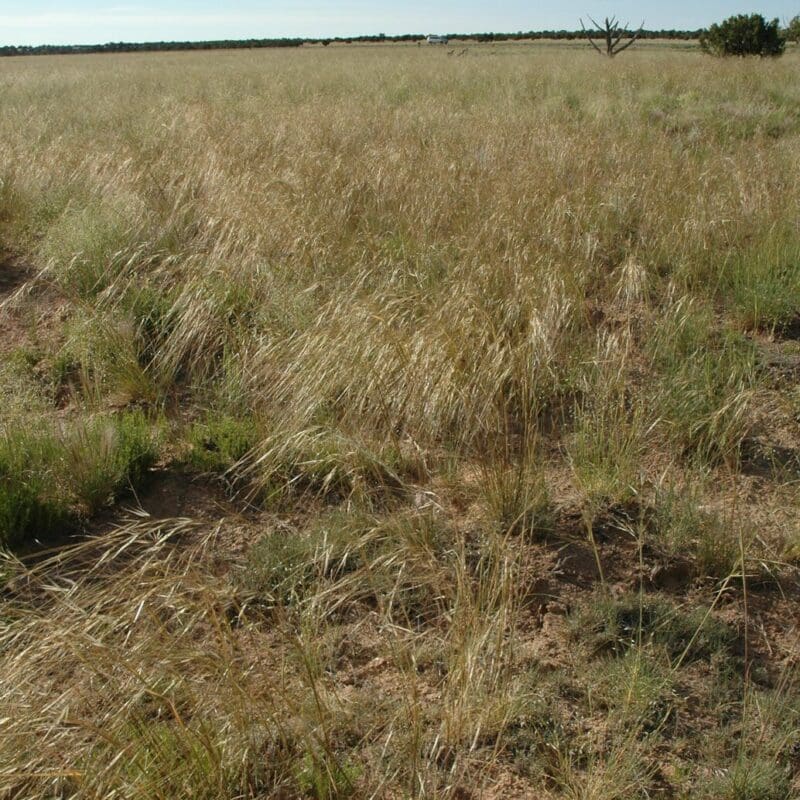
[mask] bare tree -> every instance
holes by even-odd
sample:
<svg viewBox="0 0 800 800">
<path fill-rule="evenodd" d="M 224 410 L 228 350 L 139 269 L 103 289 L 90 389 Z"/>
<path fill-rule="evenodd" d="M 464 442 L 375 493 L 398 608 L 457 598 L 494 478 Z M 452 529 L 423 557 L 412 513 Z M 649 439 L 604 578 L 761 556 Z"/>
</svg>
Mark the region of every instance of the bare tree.
<svg viewBox="0 0 800 800">
<path fill-rule="evenodd" d="M 603 26 L 599 25 L 590 15 L 589 19 L 605 40 L 605 54 L 592 37 L 592 32 L 587 30 L 582 19 L 580 20 L 582 28 L 592 46 L 598 53 L 606 55 L 611 58 L 629 48 L 639 38 L 643 31 L 644 21 L 635 33 L 628 32 L 628 24 L 620 26 L 616 17 L 605 18 Z M 631 37 L 623 45 L 622 41 L 625 36 Z"/>
</svg>

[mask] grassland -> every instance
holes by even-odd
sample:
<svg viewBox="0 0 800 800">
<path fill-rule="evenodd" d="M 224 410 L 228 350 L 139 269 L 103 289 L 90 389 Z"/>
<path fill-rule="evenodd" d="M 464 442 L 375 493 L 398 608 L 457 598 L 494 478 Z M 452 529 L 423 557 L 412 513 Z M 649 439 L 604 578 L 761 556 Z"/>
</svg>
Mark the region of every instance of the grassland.
<svg viewBox="0 0 800 800">
<path fill-rule="evenodd" d="M 800 795 L 800 488 L 800 87 L 796 52 L 776 61 L 715 61 L 692 51 L 643 46 L 612 62 L 575 47 L 485 45 L 460 50 L 406 47 L 9 59 L 0 68 L 0 798 L 502 798 L 783 800 Z"/>
</svg>

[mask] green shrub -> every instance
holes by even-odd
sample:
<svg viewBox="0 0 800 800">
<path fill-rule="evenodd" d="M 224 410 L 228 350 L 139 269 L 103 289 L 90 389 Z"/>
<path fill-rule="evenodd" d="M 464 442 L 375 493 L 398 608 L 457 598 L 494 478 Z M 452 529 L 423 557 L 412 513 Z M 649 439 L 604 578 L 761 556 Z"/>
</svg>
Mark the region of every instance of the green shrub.
<svg viewBox="0 0 800 800">
<path fill-rule="evenodd" d="M 697 797 L 703 800 L 788 800 L 791 796 L 790 781 L 786 771 L 783 767 L 772 760 L 745 758 L 729 769 L 716 772 L 712 778 L 700 784 L 697 788 Z"/>
<path fill-rule="evenodd" d="M 119 203 L 115 205 L 103 203 L 98 200 L 80 208 L 74 205 L 67 206 L 59 217 L 51 223 L 40 244 L 40 256 L 48 265 L 58 283 L 82 297 L 93 297 L 112 283 L 137 253 L 134 242 L 136 234 L 130 225 L 128 211 Z"/>
<path fill-rule="evenodd" d="M 136 349 L 138 360 L 142 367 L 147 367 L 152 361 L 172 330 L 169 320 L 169 315 L 173 299 L 169 290 L 146 284 L 130 288 L 122 298 L 121 305 L 130 316 L 136 332 Z"/>
<path fill-rule="evenodd" d="M 360 537 L 376 523 L 371 517 L 352 512 L 333 511 L 321 516 L 305 532 L 276 530 L 264 535 L 250 550 L 247 565 L 242 575 L 243 587 L 268 604 L 287 605 L 302 601 L 316 582 L 323 578 L 335 578 L 364 565 L 358 549 Z"/>
<path fill-rule="evenodd" d="M 303 797 L 311 798 L 315 800 L 339 800 L 352 796 L 355 790 L 355 782 L 361 773 L 360 769 L 356 765 L 345 762 L 337 762 L 329 753 L 318 756 L 307 754 L 301 765 L 296 768 L 296 780 Z"/>
<path fill-rule="evenodd" d="M 668 663 L 656 653 L 636 648 L 628 651 L 619 658 L 611 659 L 596 664 L 595 668 L 587 671 L 593 700 L 602 704 L 609 712 L 611 716 L 629 724 L 641 723 L 646 730 L 656 729 L 662 722 L 670 706 L 673 690 L 673 682 Z"/>
<path fill-rule="evenodd" d="M 237 768 L 224 758 L 224 750 L 217 738 L 217 732 L 211 724 L 203 720 L 187 725 L 156 719 L 132 720 L 126 729 L 126 757 L 119 766 L 119 771 L 113 775 L 113 785 L 128 796 L 140 798 L 151 797 L 172 798 L 188 795 L 197 800 L 215 800 L 221 796 L 239 796 Z M 103 775 L 102 765 L 89 761 L 86 767 Z"/>
<path fill-rule="evenodd" d="M 622 342 L 613 337 L 598 341 L 598 348 L 594 359 L 587 367 L 581 387 L 581 398 L 574 410 L 574 433 L 568 445 L 568 457 L 578 487 L 588 508 L 594 509 L 627 501 L 635 495 L 640 481 L 641 463 L 646 447 L 646 421 L 641 404 L 626 387 L 627 369 Z"/>
<path fill-rule="evenodd" d="M 381 448 L 377 452 L 367 443 L 321 426 L 315 426 L 295 433 L 279 432 L 268 436 L 251 454 L 253 463 L 245 472 L 262 490 L 266 498 L 273 501 L 294 497 L 315 496 L 332 502 L 350 498 L 368 502 L 372 499 L 385 499 L 402 488 L 403 484 L 397 468 L 404 466 L 402 456 L 393 448 Z"/>
<path fill-rule="evenodd" d="M 500 534 L 512 533 L 534 538 L 548 532 L 552 527 L 549 496 L 543 469 L 530 458 L 523 456 L 518 462 L 509 464 L 504 461 L 488 465 L 484 470 L 481 485 L 482 498 L 492 527 Z"/>
<path fill-rule="evenodd" d="M 799 15 L 792 18 L 789 22 L 786 29 L 785 34 L 787 41 L 796 42 L 794 43 L 800 42 L 800 15 Z"/>
<path fill-rule="evenodd" d="M 400 514 L 389 517 L 371 531 L 363 549 L 364 557 L 369 559 L 369 569 L 365 571 L 362 593 L 384 608 L 392 618 L 407 626 L 414 626 L 435 619 L 443 613 L 448 613 L 453 601 L 455 561 L 452 545 L 453 533 L 445 521 L 434 513 L 412 515 Z"/>
<path fill-rule="evenodd" d="M 380 607 L 394 619 L 408 625 L 434 618 L 441 612 L 448 595 L 447 584 L 452 580 L 454 565 L 448 545 L 448 528 L 433 514 L 393 514 L 381 519 L 363 511 L 333 510 L 321 515 L 304 530 L 274 530 L 263 536 L 252 548 L 240 579 L 243 591 L 267 606 L 297 606 L 313 596 L 332 611 L 364 603 Z"/>
<path fill-rule="evenodd" d="M 745 56 L 749 55 L 768 56 L 781 56 L 785 48 L 785 40 L 780 31 L 778 18 L 768 23 L 761 14 L 740 15 L 730 17 L 721 23 L 713 25 L 701 35 L 700 42 L 701 47 L 705 52 L 718 56 Z"/>
<path fill-rule="evenodd" d="M 137 329 L 133 320 L 124 313 L 113 310 L 108 312 L 101 312 L 89 317 L 76 316 L 67 323 L 68 339 L 59 356 L 63 363 L 72 365 L 80 379 L 80 387 L 92 403 L 101 404 L 104 398 L 112 398 L 115 405 L 125 405 L 132 402 L 154 403 L 159 399 L 162 386 L 155 380 L 153 371 L 144 366 Z"/>
</svg>

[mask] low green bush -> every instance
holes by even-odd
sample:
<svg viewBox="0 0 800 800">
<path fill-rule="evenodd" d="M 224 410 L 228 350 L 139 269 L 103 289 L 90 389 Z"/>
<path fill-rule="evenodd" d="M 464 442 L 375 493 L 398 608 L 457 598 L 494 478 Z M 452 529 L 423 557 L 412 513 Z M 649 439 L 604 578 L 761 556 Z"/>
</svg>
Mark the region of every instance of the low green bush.
<svg viewBox="0 0 800 800">
<path fill-rule="evenodd" d="M 653 524 L 653 544 L 670 554 L 692 559 L 693 572 L 701 576 L 722 579 L 730 575 L 736 570 L 740 560 L 739 536 L 741 532 L 736 526 L 743 523 L 731 515 L 726 517 L 704 506 L 700 494 L 691 487 L 685 487 L 680 490 L 670 489 L 660 492 L 656 500 Z M 702 476 L 694 476 L 695 487 L 702 481 Z"/>
<path fill-rule="evenodd" d="M 784 52 L 786 41 L 781 32 L 778 18 L 768 22 L 761 14 L 738 14 L 730 17 L 718 24 L 714 24 L 700 36 L 700 46 L 705 52 L 718 56 L 746 56 L 750 55 L 767 56 L 780 56 Z"/>
</svg>

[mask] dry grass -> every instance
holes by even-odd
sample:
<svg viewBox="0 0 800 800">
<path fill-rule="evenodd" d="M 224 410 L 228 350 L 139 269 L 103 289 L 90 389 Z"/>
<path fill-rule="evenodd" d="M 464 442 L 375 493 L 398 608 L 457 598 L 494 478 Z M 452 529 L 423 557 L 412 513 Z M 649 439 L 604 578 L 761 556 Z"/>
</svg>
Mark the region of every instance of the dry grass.
<svg viewBox="0 0 800 800">
<path fill-rule="evenodd" d="M 0 539 L 8 549 L 0 573 L 0 798 L 333 798 L 337 797 L 788 798 L 798 793 L 798 556 L 800 232 L 800 103 L 795 52 L 778 61 L 716 61 L 691 51 L 643 47 L 610 64 L 579 48 L 486 45 L 455 60 L 436 48 L 372 47 L 2 60 L 0 75 Z M 45 529 L 78 536 L 47 554 L 38 549 Z"/>
</svg>

